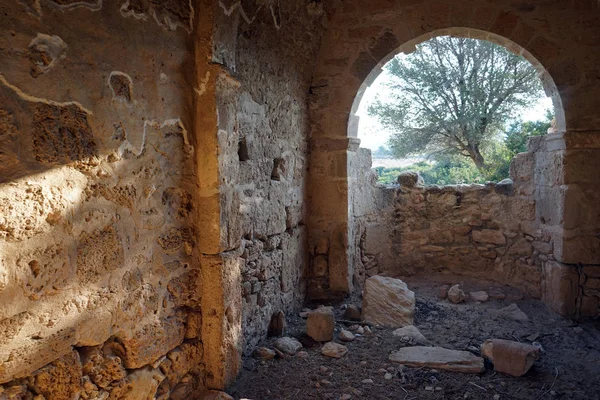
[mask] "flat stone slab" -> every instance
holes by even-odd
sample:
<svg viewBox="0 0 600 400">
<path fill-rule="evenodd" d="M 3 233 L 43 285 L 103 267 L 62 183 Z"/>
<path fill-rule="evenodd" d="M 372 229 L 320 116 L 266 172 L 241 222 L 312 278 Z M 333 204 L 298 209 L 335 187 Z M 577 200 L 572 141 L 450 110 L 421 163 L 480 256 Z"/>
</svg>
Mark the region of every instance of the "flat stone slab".
<svg viewBox="0 0 600 400">
<path fill-rule="evenodd" d="M 411 367 L 425 367 L 465 373 L 480 373 L 485 370 L 483 358 L 476 356 L 469 352 L 456 350 L 452 350 L 439 347 L 413 346 L 415 347 L 406 347 L 391 353 L 389 357 L 389 361 L 399 363 Z"/>
</svg>

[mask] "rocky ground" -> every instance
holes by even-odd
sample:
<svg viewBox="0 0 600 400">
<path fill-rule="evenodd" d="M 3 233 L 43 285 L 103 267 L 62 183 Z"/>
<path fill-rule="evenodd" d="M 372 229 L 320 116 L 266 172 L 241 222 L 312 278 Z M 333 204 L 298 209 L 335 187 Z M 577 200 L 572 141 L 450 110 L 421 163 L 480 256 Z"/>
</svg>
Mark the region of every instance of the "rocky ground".
<svg viewBox="0 0 600 400">
<path fill-rule="evenodd" d="M 493 367 L 487 360 L 485 372 L 477 375 L 425 368 L 411 368 L 388 361 L 390 353 L 403 347 L 415 345 L 414 341 L 392 335 L 394 329 L 371 326 L 372 333 L 357 334 L 367 325 L 344 320 L 343 314 L 344 304 L 334 305 L 336 320 L 334 341 L 348 347 L 348 353 L 339 359 L 327 357 L 321 354 L 323 344 L 314 341 L 306 335 L 306 320 L 299 315 L 287 316 L 286 336 L 297 338 L 304 346 L 294 355 L 262 360 L 250 356 L 244 360 L 244 369 L 235 385 L 227 391 L 236 399 L 417 399 L 587 399 L 600 399 L 600 322 L 596 320 L 576 321 L 563 319 L 551 312 L 538 300 L 532 299 L 511 288 L 478 282 L 466 282 L 460 278 L 450 279 L 445 283 L 461 283 L 461 288 L 467 293 L 479 290 L 493 293 L 497 288 L 507 297 L 479 302 L 469 298 L 464 302 L 456 304 L 440 299 L 438 293 L 442 282 L 426 281 L 422 279 L 407 282 L 416 295 L 416 308 L 414 324 L 433 345 L 450 349 L 465 350 L 480 356 L 479 347 L 486 339 L 499 338 L 542 346 L 541 356 L 523 377 L 514 377 L 494 371 Z M 518 320 L 518 315 L 497 311 L 514 304 L 527 315 L 527 320 Z M 356 336 L 353 342 L 342 342 L 339 336 L 343 328 L 352 331 Z M 259 345 L 272 349 L 276 338 L 269 338 Z M 360 299 L 356 298 L 345 302 L 360 304 Z"/>
</svg>

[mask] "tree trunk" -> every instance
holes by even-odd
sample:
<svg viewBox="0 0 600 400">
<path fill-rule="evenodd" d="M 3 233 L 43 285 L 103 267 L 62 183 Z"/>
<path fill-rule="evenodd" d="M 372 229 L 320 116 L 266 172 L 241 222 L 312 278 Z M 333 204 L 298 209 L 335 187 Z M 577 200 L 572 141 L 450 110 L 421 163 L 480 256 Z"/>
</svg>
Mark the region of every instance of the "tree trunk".
<svg viewBox="0 0 600 400">
<path fill-rule="evenodd" d="M 480 173 L 484 174 L 486 167 L 486 165 L 484 159 L 482 155 L 477 147 L 473 148 L 472 147 L 469 151 L 470 158 L 472 159 Z"/>
</svg>

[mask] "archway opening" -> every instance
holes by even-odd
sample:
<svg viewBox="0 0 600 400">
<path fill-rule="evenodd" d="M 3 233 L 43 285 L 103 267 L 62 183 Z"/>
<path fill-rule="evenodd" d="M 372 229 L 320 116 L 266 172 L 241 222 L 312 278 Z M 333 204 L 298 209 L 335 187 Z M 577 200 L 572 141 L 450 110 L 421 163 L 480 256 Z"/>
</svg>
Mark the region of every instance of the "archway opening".
<svg viewBox="0 0 600 400">
<path fill-rule="evenodd" d="M 551 78 L 541 64 L 528 52 L 507 39 L 491 34 L 467 28 L 454 28 L 428 34 L 407 43 L 381 61 L 363 83 L 354 101 L 348 132 L 349 136 L 358 136 L 362 147 L 372 149 L 373 165 L 380 183 L 394 183 L 400 171 L 409 169 L 420 171 L 427 184 L 483 183 L 487 181 L 500 181 L 509 177 L 509 166 L 515 155 L 526 150 L 529 137 L 564 130 L 564 115 L 559 95 Z"/>
</svg>

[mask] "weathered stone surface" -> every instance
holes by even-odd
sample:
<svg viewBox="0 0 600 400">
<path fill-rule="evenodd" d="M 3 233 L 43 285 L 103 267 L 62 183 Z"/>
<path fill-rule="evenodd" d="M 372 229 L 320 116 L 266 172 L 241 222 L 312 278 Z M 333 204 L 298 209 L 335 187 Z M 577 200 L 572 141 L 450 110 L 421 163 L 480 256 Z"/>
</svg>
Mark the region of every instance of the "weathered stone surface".
<svg viewBox="0 0 600 400">
<path fill-rule="evenodd" d="M 525 374 L 539 357 L 540 352 L 539 348 L 528 344 L 500 339 L 488 339 L 481 346 L 481 354 L 492 362 L 496 371 L 508 374 L 514 376 L 521 376 Z"/>
<path fill-rule="evenodd" d="M 306 321 L 306 334 L 316 341 L 329 341 L 333 339 L 335 324 L 335 319 L 332 307 L 320 307 L 310 312 Z"/>
<path fill-rule="evenodd" d="M 302 345 L 297 339 L 289 337 L 283 337 L 277 339 L 274 343 L 274 347 L 278 350 L 287 355 L 294 355 L 298 350 L 302 348 Z"/>
<path fill-rule="evenodd" d="M 408 289 L 407 285 L 402 280 L 380 276 L 374 276 L 366 280 L 363 298 L 363 320 L 375 324 L 391 327 L 399 327 L 408 325 L 412 325 L 414 315 L 415 303 L 414 293 Z"/>
<path fill-rule="evenodd" d="M 73 350 L 73 351 L 50 364 L 50 365 L 39 370 L 33 375 L 33 385 L 36 391 L 49 399 L 66 400 L 70 400 L 78 397 L 81 391 L 82 379 L 82 369 L 79 354 Z"/>
<path fill-rule="evenodd" d="M 425 345 L 431 345 L 431 342 L 420 332 L 418 328 L 413 325 L 409 325 L 404 327 L 399 328 L 393 331 L 393 335 L 399 337 L 403 340 L 409 342 L 414 342 L 414 344 Z"/>
<path fill-rule="evenodd" d="M 575 315 L 577 304 L 577 298 L 579 294 L 579 276 L 576 270 L 573 266 L 564 264 L 554 261 L 549 261 L 544 264 L 543 270 L 542 289 L 542 297 L 545 303 L 554 311 L 564 316 Z"/>
<path fill-rule="evenodd" d="M 467 373 L 480 373 L 485 370 L 483 359 L 465 351 L 451 350 L 439 347 L 428 347 L 416 346 L 414 347 L 405 347 L 397 351 L 392 352 L 389 357 L 389 361 L 399 363 L 411 367 L 425 367 Z"/>
<path fill-rule="evenodd" d="M 328 357 L 335 358 L 341 358 L 347 354 L 348 350 L 346 346 L 333 342 L 325 343 L 321 349 L 321 354 Z"/>
<path fill-rule="evenodd" d="M 453 286 L 448 290 L 447 298 L 452 302 L 452 303 L 457 304 L 465 301 L 466 297 L 465 293 L 464 292 L 460 287 L 461 286 L 457 284 Z"/>
</svg>

